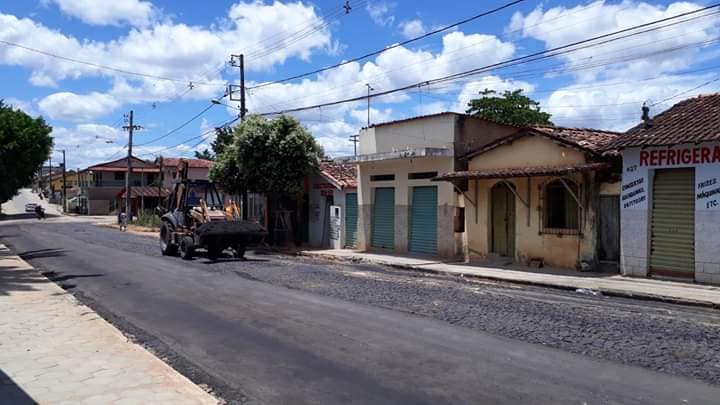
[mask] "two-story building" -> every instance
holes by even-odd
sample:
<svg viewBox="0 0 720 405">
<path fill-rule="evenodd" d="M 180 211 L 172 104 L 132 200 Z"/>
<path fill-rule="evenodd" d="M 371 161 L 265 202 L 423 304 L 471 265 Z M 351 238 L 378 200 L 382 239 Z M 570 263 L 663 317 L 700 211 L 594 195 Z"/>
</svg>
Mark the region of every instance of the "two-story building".
<svg viewBox="0 0 720 405">
<path fill-rule="evenodd" d="M 356 248 L 363 251 L 376 249 L 401 253 L 405 252 L 455 257 L 462 254 L 463 234 L 461 227 L 463 212 L 458 199 L 458 192 L 451 182 L 436 183 L 432 181 L 437 175 L 465 169 L 465 162 L 460 159 L 467 151 L 476 149 L 517 130 L 513 127 L 497 124 L 462 114 L 446 112 L 373 125 L 361 130 L 359 138 L 359 155 L 352 160 L 358 167 L 358 220 Z"/>
<path fill-rule="evenodd" d="M 172 188 L 173 184 L 178 178 L 180 161 L 183 160 L 188 163 L 188 178 L 195 180 L 209 180 L 209 172 L 214 162 L 209 160 L 203 159 L 176 158 L 170 157 L 162 157 L 162 175 L 163 187 Z"/>
<path fill-rule="evenodd" d="M 80 204 L 89 215 L 106 215 L 120 208 L 124 197 L 125 181 L 127 170 L 127 156 L 113 161 L 97 164 L 89 167 L 81 172 L 80 181 L 81 185 Z M 145 199 L 157 199 L 159 194 L 167 194 L 167 190 L 158 192 L 158 185 L 160 169 L 156 164 L 132 156 L 132 168 L 130 180 L 133 203 L 133 214 L 137 216 L 138 210 L 144 205 Z"/>
</svg>

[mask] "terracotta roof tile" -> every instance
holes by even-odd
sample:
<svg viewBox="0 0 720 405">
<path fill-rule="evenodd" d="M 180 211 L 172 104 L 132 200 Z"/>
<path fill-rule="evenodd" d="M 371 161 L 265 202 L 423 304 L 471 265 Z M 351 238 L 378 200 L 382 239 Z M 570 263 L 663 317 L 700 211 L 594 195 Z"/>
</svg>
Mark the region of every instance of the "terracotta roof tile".
<svg viewBox="0 0 720 405">
<path fill-rule="evenodd" d="M 337 163 L 330 161 L 322 161 L 320 164 L 320 169 L 322 174 L 334 180 L 344 188 L 357 188 L 357 175 L 355 165 Z"/>
<path fill-rule="evenodd" d="M 612 166 L 608 163 L 601 163 L 592 163 L 569 165 L 510 168 L 489 169 L 478 171 L 466 171 L 452 172 L 435 177 L 432 181 L 444 181 L 464 179 L 486 179 L 509 178 L 525 177 L 544 176 L 558 176 L 572 173 L 592 171 L 605 169 Z"/>
<path fill-rule="evenodd" d="M 498 147 L 512 142 L 525 136 L 540 135 L 578 149 L 600 155 L 603 151 L 607 151 L 607 145 L 614 140 L 618 138 L 621 134 L 617 132 L 602 130 L 583 128 L 577 128 L 550 126 L 537 126 L 533 127 L 527 127 L 505 137 L 500 138 L 493 142 L 467 154 L 465 158 L 470 158 L 490 151 Z"/>
<path fill-rule="evenodd" d="M 157 186 L 135 186 L 131 188 L 131 198 L 141 197 L 158 197 L 159 193 L 159 190 Z M 170 190 L 166 188 L 162 188 L 162 197 L 166 197 L 170 194 Z M 124 187 L 117 196 L 121 198 L 126 198 L 126 191 Z"/>
<path fill-rule="evenodd" d="M 636 146 L 666 146 L 687 143 L 698 143 L 708 141 L 720 141 L 720 92 L 696 97 L 684 100 L 652 118 L 652 123 L 651 127 L 646 127 L 645 123 L 641 123 L 629 130 L 617 140 L 611 143 L 608 147 L 617 149 Z"/>
<path fill-rule="evenodd" d="M 183 158 L 189 162 L 189 168 L 211 168 L 215 162 L 209 160 L 201 159 L 191 159 Z M 177 167 L 181 158 L 163 158 L 163 165 L 166 167 Z"/>
</svg>

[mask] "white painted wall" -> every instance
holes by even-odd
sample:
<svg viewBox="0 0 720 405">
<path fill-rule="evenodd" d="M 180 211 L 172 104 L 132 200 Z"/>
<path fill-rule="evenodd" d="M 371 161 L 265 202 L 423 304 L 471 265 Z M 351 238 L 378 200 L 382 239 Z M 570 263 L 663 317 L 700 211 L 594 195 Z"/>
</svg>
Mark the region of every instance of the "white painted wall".
<svg viewBox="0 0 720 405">
<path fill-rule="evenodd" d="M 623 179 L 621 189 L 621 270 L 624 275 L 647 276 L 650 251 L 650 218 L 652 203 L 653 174 L 655 169 L 695 167 L 696 208 L 695 213 L 695 279 L 700 282 L 720 283 L 720 257 L 717 253 L 720 249 L 720 241 L 717 237 L 717 233 L 720 228 L 720 142 L 710 142 L 697 145 L 687 144 L 670 147 L 636 148 L 623 150 Z M 709 149 L 709 154 L 702 151 Z"/>
<path fill-rule="evenodd" d="M 383 125 L 361 130 L 359 140 L 359 154 L 370 154 L 425 147 L 447 148 L 452 150 L 454 143 L 455 115 L 451 114 L 442 115 L 406 121 L 395 124 Z"/>
</svg>

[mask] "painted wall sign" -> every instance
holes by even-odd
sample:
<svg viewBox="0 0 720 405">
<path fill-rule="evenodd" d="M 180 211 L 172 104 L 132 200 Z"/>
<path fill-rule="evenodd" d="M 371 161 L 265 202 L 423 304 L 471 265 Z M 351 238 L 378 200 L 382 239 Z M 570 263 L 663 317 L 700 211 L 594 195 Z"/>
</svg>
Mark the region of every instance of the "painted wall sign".
<svg viewBox="0 0 720 405">
<path fill-rule="evenodd" d="M 695 188 L 696 210 L 720 210 L 720 143 L 707 143 L 699 145 L 687 144 L 670 147 L 640 148 L 628 149 L 623 151 L 623 181 L 621 191 L 621 210 L 647 210 L 649 205 L 649 191 L 651 187 L 649 174 L 651 169 L 695 167 Z"/>
</svg>

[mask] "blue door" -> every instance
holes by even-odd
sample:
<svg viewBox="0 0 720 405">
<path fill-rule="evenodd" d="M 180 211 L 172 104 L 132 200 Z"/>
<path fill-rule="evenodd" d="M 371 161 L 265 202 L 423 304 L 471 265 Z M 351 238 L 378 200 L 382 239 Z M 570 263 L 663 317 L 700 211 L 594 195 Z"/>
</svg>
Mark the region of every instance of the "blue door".
<svg viewBox="0 0 720 405">
<path fill-rule="evenodd" d="M 414 187 L 412 194 L 412 203 L 410 215 L 410 237 L 409 250 L 412 252 L 433 254 L 437 253 L 437 214 L 438 208 L 437 187 L 432 186 L 426 187 Z"/>
<path fill-rule="evenodd" d="M 377 248 L 394 249 L 394 217 L 395 203 L 394 188 L 374 188 L 375 193 L 372 217 L 372 237 L 371 246 Z"/>
<path fill-rule="evenodd" d="M 349 193 L 346 195 L 345 210 L 345 247 L 352 248 L 356 247 L 357 233 L 358 210 L 357 193 Z"/>
</svg>

